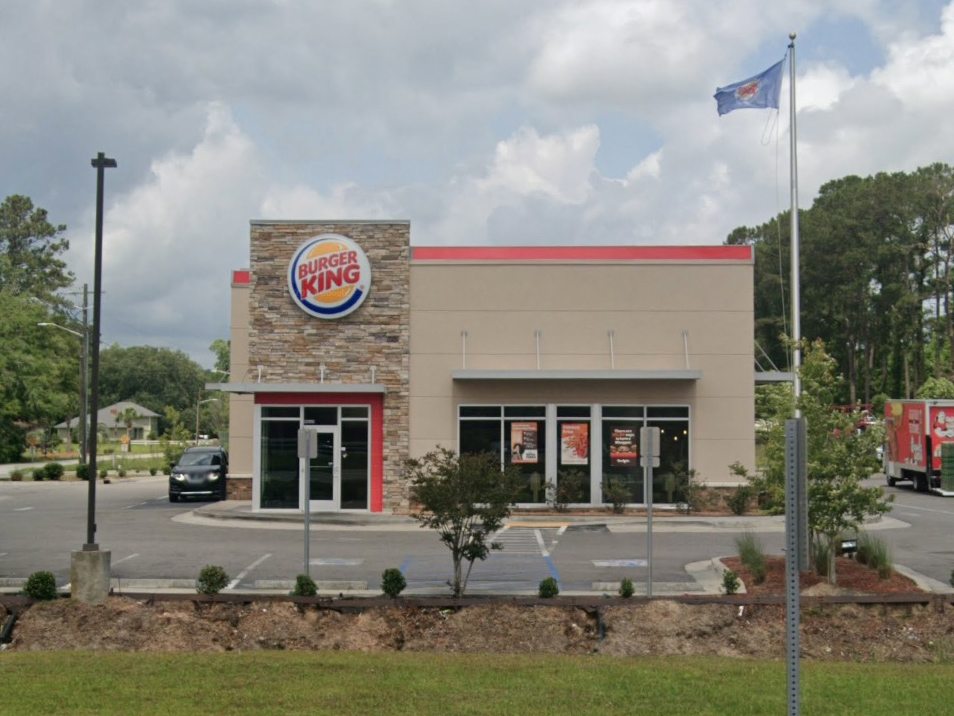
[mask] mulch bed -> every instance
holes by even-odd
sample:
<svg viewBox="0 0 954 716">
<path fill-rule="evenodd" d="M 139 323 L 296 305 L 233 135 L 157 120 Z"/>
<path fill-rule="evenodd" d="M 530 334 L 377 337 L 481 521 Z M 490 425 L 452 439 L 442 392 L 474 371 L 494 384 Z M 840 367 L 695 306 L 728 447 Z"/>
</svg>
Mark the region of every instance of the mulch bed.
<svg viewBox="0 0 954 716">
<path fill-rule="evenodd" d="M 836 586 L 840 589 L 859 593 L 872 594 L 918 593 L 923 592 L 912 579 L 893 571 L 888 579 L 881 579 L 876 571 L 852 559 L 840 557 L 836 559 Z M 749 594 L 764 595 L 784 594 L 786 577 L 785 557 L 779 556 L 767 556 L 766 561 L 767 575 L 764 582 L 757 585 L 751 573 L 738 557 L 722 558 L 722 563 L 739 576 Z M 801 592 L 827 582 L 826 578 L 811 571 L 800 573 L 799 583 Z"/>
</svg>

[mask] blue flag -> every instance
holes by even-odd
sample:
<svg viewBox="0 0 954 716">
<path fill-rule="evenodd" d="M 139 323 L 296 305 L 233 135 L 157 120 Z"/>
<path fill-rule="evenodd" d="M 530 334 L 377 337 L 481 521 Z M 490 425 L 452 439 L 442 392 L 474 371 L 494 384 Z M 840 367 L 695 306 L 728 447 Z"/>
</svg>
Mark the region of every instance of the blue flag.
<svg viewBox="0 0 954 716">
<path fill-rule="evenodd" d="M 719 116 L 737 109 L 746 108 L 778 108 L 781 85 L 782 66 L 785 58 L 760 74 L 725 87 L 717 88 L 714 98 L 717 99 Z"/>
</svg>

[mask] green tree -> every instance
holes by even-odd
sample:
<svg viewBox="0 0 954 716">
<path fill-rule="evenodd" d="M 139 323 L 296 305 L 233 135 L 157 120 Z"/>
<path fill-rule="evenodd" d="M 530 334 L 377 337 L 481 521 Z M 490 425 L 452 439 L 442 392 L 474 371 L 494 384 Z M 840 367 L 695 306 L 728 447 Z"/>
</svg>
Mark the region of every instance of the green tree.
<svg viewBox="0 0 954 716">
<path fill-rule="evenodd" d="M 954 382 L 947 378 L 943 378 L 929 377 L 917 391 L 916 397 L 924 399 L 954 399 Z"/>
<path fill-rule="evenodd" d="M 215 339 L 209 347 L 216 357 L 214 368 L 218 373 L 228 373 L 230 369 L 230 341 L 223 339 Z"/>
<path fill-rule="evenodd" d="M 838 409 L 835 402 L 840 390 L 835 360 L 827 354 L 821 340 L 805 344 L 803 363 L 799 372 L 802 382 L 802 394 L 797 403 L 807 423 L 809 529 L 812 533 L 826 537 L 829 550 L 829 580 L 836 581 L 834 556 L 838 537 L 843 532 L 857 529 L 867 516 L 890 512 L 890 499 L 885 499 L 882 487 L 866 487 L 861 481 L 877 470 L 876 447 L 883 442 L 883 431 L 878 426 L 859 431 L 860 412 Z M 747 478 L 759 492 L 763 506 L 774 514 L 783 514 L 785 505 L 785 452 L 784 419 L 794 416 L 794 404 L 779 401 L 774 404 L 778 412 L 768 428 L 763 471 L 759 476 L 749 476 L 741 465 L 733 465 L 733 472 Z"/>
<path fill-rule="evenodd" d="M 450 549 L 453 563 L 453 577 L 448 583 L 455 598 L 463 595 L 474 563 L 477 559 L 485 560 L 492 549 L 503 549 L 501 544 L 489 541 L 509 515 L 519 490 L 520 478 L 518 469 L 511 464 L 501 471 L 499 456 L 488 454 L 464 454 L 459 456 L 443 447 L 418 458 L 405 461 L 405 471 L 411 485 L 411 495 L 422 511 L 413 515 L 422 525 L 436 530 L 441 541 Z"/>
<path fill-rule="evenodd" d="M 162 415 L 169 406 L 181 412 L 194 410 L 198 394 L 205 382 L 205 373 L 199 365 L 182 352 L 150 346 L 135 346 L 126 348 L 114 345 L 102 350 L 100 362 L 100 403 L 106 405 L 122 401 L 131 401 Z M 167 426 L 164 421 L 159 430 L 164 430 Z"/>
<path fill-rule="evenodd" d="M 0 205 L 0 291 L 6 291 L 17 295 L 34 296 L 48 303 L 63 306 L 64 302 L 56 293 L 71 285 L 74 278 L 60 257 L 68 248 L 68 241 L 60 235 L 67 229 L 65 225 L 54 225 L 49 222 L 46 210 L 33 205 L 28 196 L 10 195 Z"/>
</svg>

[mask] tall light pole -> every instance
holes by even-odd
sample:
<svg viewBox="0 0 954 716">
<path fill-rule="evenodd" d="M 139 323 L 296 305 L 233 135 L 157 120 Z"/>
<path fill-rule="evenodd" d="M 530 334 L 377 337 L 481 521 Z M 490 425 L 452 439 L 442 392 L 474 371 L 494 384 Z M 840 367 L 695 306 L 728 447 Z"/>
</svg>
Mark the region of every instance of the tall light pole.
<svg viewBox="0 0 954 716">
<path fill-rule="evenodd" d="M 80 464 L 86 464 L 87 427 L 89 419 L 88 412 L 88 386 L 87 375 L 89 348 L 89 332 L 84 320 L 84 328 L 82 333 L 54 323 L 40 321 L 39 326 L 54 327 L 80 337 L 82 341 L 82 351 L 80 367 Z M 85 297 L 85 284 L 84 286 L 84 299 Z"/>
<path fill-rule="evenodd" d="M 97 171 L 96 213 L 95 236 L 94 269 L 93 336 L 92 349 L 90 415 L 96 420 L 99 404 L 99 367 L 101 328 L 102 262 L 103 222 L 103 201 L 105 169 L 118 167 L 115 159 L 107 158 L 103 152 L 99 152 L 95 158 L 91 160 L 91 164 Z M 87 540 L 83 547 L 84 551 L 98 551 L 98 546 L 95 542 L 95 491 L 97 471 L 97 430 L 93 428 L 89 440 L 89 457 L 90 473 L 88 500 Z"/>
<path fill-rule="evenodd" d="M 81 551 L 73 551 L 71 557 L 71 593 L 73 598 L 89 604 L 102 604 L 109 594 L 111 552 L 101 551 L 95 540 L 96 527 L 95 518 L 95 496 L 97 477 L 97 432 L 95 423 L 89 437 L 89 467 L 87 521 L 87 539 Z M 93 319 L 91 354 L 91 391 L 89 411 L 95 422 L 99 406 L 99 365 L 101 326 L 103 213 L 103 201 L 105 169 L 117 167 L 117 162 L 100 151 L 91 162 L 97 173 L 94 267 Z"/>
</svg>

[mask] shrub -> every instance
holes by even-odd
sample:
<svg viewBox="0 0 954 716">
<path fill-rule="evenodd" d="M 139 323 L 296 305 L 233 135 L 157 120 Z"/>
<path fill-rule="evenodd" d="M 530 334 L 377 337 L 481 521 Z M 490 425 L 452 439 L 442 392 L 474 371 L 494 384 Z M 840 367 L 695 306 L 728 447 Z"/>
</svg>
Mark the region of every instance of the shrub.
<svg viewBox="0 0 954 716">
<path fill-rule="evenodd" d="M 731 570 L 726 570 L 723 574 L 723 579 L 722 588 L 726 595 L 733 595 L 737 593 L 741 585 L 741 583 L 736 573 Z"/>
<path fill-rule="evenodd" d="M 15 482 L 19 482 L 23 480 L 24 475 L 22 471 L 19 470 L 15 470 L 10 473 L 10 480 Z"/>
<path fill-rule="evenodd" d="M 752 575 L 754 583 L 759 584 L 763 583 L 767 576 L 767 571 L 764 550 L 758 538 L 753 534 L 748 532 L 736 538 L 736 545 L 739 552 L 740 559 Z"/>
<path fill-rule="evenodd" d="M 155 467 L 151 467 L 150 469 L 149 467 L 149 473 L 151 476 L 155 476 L 157 474 L 157 470 Z"/>
<path fill-rule="evenodd" d="M 632 581 L 628 578 L 623 578 L 620 583 L 620 586 L 618 592 L 621 597 L 626 598 L 630 598 L 635 594 L 635 589 Z"/>
<path fill-rule="evenodd" d="M 126 476 L 126 471 L 125 467 L 119 467 L 117 471 L 117 476 L 121 478 Z"/>
<path fill-rule="evenodd" d="M 610 503 L 612 511 L 617 514 L 622 514 L 629 499 L 630 495 L 625 483 L 618 478 L 613 477 L 603 484 L 603 500 Z"/>
<path fill-rule="evenodd" d="M 579 502 L 582 498 L 584 484 L 588 477 L 581 470 L 561 470 L 558 474 L 557 483 L 547 481 L 546 486 L 547 490 L 553 497 L 547 500 L 557 512 L 566 512 L 570 503 Z"/>
<path fill-rule="evenodd" d="M 35 600 L 43 601 L 56 599 L 58 595 L 56 587 L 54 575 L 48 571 L 39 571 L 31 574 L 26 581 L 23 591 L 25 595 Z"/>
<path fill-rule="evenodd" d="M 382 576 L 382 591 L 388 596 L 394 598 L 398 596 L 406 587 L 406 580 L 400 569 L 390 568 L 383 571 Z"/>
<path fill-rule="evenodd" d="M 559 594 L 559 587 L 556 579 L 552 577 L 549 577 L 542 580 L 539 584 L 538 591 L 539 597 L 544 598 L 553 598 Z"/>
<path fill-rule="evenodd" d="M 65 469 L 63 465 L 57 462 L 49 462 L 44 467 L 45 475 L 48 479 L 56 481 L 61 479 L 65 471 Z"/>
<path fill-rule="evenodd" d="M 296 578 L 296 583 L 291 595 L 303 597 L 313 597 L 317 595 L 317 586 L 314 580 L 307 574 L 299 574 Z"/>
<path fill-rule="evenodd" d="M 103 479 L 107 478 L 108 474 L 108 470 L 104 468 L 99 470 L 99 476 L 102 480 Z"/>
<path fill-rule="evenodd" d="M 827 541 L 824 537 L 818 536 L 812 540 L 811 549 L 811 562 L 817 574 L 821 576 L 827 576 L 829 572 L 829 549 Z"/>
<path fill-rule="evenodd" d="M 231 579 L 222 567 L 214 565 L 207 565 L 201 570 L 197 579 L 197 592 L 201 594 L 216 594 L 226 587 Z"/>
<path fill-rule="evenodd" d="M 89 479 L 90 467 L 88 464 L 77 464 L 76 474 L 78 479 L 86 481 Z"/>
<path fill-rule="evenodd" d="M 753 496 L 754 489 L 748 485 L 741 485 L 724 499 L 731 512 L 735 515 L 744 515 L 747 511 Z"/>
<path fill-rule="evenodd" d="M 44 480 L 46 476 L 45 467 L 34 469 L 32 473 L 32 478 L 34 482 L 36 482 Z"/>
<path fill-rule="evenodd" d="M 881 579 L 886 579 L 890 577 L 893 571 L 893 567 L 889 548 L 884 540 L 874 537 L 867 533 L 863 532 L 858 535 L 858 544 L 856 554 L 856 560 L 861 563 L 876 571 Z"/>
</svg>

